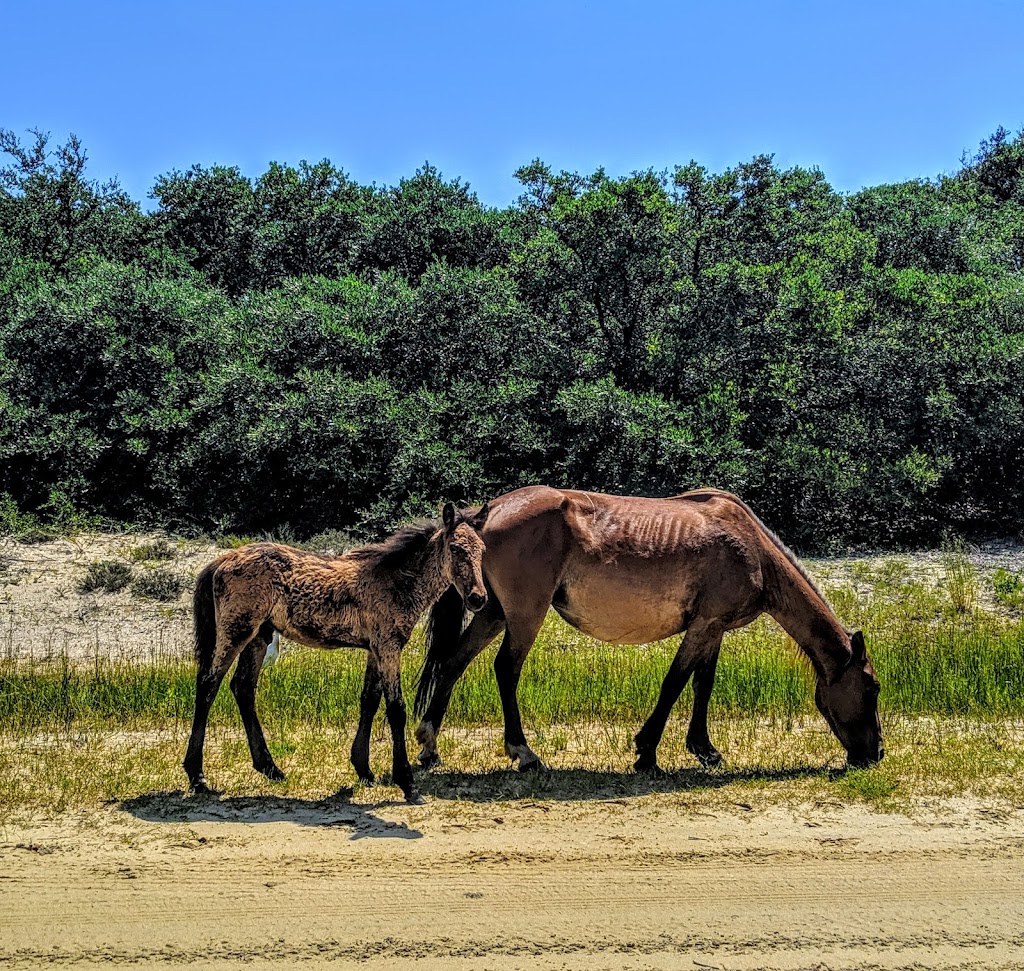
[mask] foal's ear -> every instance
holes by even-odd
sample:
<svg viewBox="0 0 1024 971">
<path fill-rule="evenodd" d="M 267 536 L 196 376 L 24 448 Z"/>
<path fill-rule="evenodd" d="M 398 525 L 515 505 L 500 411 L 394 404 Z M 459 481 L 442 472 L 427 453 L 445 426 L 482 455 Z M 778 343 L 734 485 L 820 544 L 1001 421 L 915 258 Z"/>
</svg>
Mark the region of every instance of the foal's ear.
<svg viewBox="0 0 1024 971">
<path fill-rule="evenodd" d="M 850 640 L 850 644 L 852 655 L 852 662 L 860 664 L 866 661 L 867 657 L 865 640 L 862 631 L 856 631 L 851 634 Z"/>
<path fill-rule="evenodd" d="M 483 528 L 490 512 L 490 507 L 489 503 L 485 503 L 476 514 L 466 520 L 472 527 L 478 531 Z"/>
<path fill-rule="evenodd" d="M 455 505 L 451 502 L 446 502 L 443 508 L 442 515 L 443 524 L 446 530 L 451 530 L 455 521 L 456 514 Z"/>
</svg>

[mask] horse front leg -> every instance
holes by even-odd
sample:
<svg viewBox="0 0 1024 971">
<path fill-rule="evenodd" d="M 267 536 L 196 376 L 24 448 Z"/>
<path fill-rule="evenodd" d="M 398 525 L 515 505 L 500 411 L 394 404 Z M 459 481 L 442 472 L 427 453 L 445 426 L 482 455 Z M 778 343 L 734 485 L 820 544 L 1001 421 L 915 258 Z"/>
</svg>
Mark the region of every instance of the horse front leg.
<svg viewBox="0 0 1024 971">
<path fill-rule="evenodd" d="M 686 739 L 686 749 L 694 755 L 705 769 L 717 768 L 722 762 L 722 756 L 709 738 L 707 723 L 708 705 L 713 686 L 720 651 L 716 649 L 707 659 L 697 664 L 693 672 L 693 707 Z"/>
<path fill-rule="evenodd" d="M 360 780 L 365 783 L 372 784 L 375 778 L 369 764 L 370 738 L 373 720 L 379 707 L 383 691 L 376 657 L 371 651 L 368 655 L 364 676 L 364 681 L 360 699 L 360 716 L 356 734 L 351 749 L 351 762 Z"/>
<path fill-rule="evenodd" d="M 657 763 L 657 749 L 671 710 L 696 667 L 704 663 L 720 649 L 722 631 L 716 627 L 693 624 L 684 636 L 662 685 L 658 700 L 652 713 L 635 737 L 637 759 L 634 767 L 636 771 L 656 773 L 662 772 Z"/>
<path fill-rule="evenodd" d="M 408 803 L 421 804 L 425 801 L 414 784 L 412 768 L 409 762 L 405 736 L 406 722 L 406 707 L 401 687 L 400 664 L 401 652 L 406 640 L 395 637 L 387 641 L 376 650 L 378 666 L 385 704 L 386 715 L 392 735 L 393 750 L 392 775 L 394 781 L 402 790 Z M 372 644 L 370 649 L 373 653 L 375 649 Z"/>
</svg>

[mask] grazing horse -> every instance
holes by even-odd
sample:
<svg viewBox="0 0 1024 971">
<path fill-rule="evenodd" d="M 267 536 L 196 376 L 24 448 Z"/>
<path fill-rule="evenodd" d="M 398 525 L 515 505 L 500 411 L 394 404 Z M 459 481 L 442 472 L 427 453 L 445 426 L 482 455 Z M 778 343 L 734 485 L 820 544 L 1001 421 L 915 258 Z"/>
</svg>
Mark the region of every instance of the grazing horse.
<svg viewBox="0 0 1024 971">
<path fill-rule="evenodd" d="M 194 595 L 195 654 L 198 666 L 195 713 L 184 765 L 193 792 L 210 791 L 203 773 L 203 749 L 208 713 L 224 676 L 235 659 L 239 660 L 230 685 L 244 724 L 254 768 L 273 780 L 284 779 L 268 748 L 255 708 L 256 683 L 269 646 L 275 645 L 279 633 L 305 645 L 326 648 L 357 647 L 368 651 L 358 726 L 350 757 L 360 779 L 372 783 L 368 749 L 372 722 L 383 694 L 393 742 L 393 778 L 410 802 L 423 802 L 414 785 L 405 742 L 406 713 L 400 682 L 400 654 L 422 612 L 451 587 L 472 611 L 483 607 L 487 597 L 481 570 L 484 545 L 479 533 L 488 516 L 488 506 L 466 515 L 449 503 L 443 509 L 442 524 L 430 521 L 401 529 L 384 542 L 328 557 L 272 543 L 251 544 L 218 557 L 198 575 Z"/>
<path fill-rule="evenodd" d="M 650 642 L 685 632 L 651 715 L 635 738 L 638 771 L 658 771 L 656 753 L 669 713 L 692 674 L 695 700 L 685 744 L 706 768 L 719 764 L 722 758 L 707 734 L 707 709 L 724 632 L 747 625 L 765 611 L 777 620 L 809 658 L 817 678 L 815 702 L 855 767 L 878 762 L 884 753 L 877 707 L 878 684 L 861 633 L 846 631 L 797 559 L 736 495 L 707 488 L 667 499 L 623 497 L 537 486 L 517 490 L 490 502 L 490 515 L 482 535 L 486 547 L 483 568 L 490 599 L 464 628 L 464 606 L 457 590 L 449 589 L 431 610 L 426 659 L 415 701 L 422 766 L 438 763 L 436 740 L 454 685 L 472 659 L 503 630 L 505 634 L 493 663 L 504 715 L 506 752 L 524 770 L 543 766 L 525 739 L 516 695 L 522 667 L 550 606 L 575 628 L 605 642 L 634 644 Z"/>
</svg>

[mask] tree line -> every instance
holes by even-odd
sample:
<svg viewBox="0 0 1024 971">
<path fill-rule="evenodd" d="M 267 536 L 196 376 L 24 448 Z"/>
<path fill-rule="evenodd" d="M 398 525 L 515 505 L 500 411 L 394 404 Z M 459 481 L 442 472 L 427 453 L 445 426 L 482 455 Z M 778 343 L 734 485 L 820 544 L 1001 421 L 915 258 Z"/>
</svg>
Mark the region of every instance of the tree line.
<svg viewBox="0 0 1024 971">
<path fill-rule="evenodd" d="M 479 501 L 529 482 L 655 496 L 709 484 L 738 492 L 785 538 L 804 550 L 930 542 L 945 533 L 1011 533 L 1024 527 L 1024 135 L 998 130 L 954 174 L 839 194 L 818 169 L 781 168 L 765 155 L 716 174 L 695 163 L 620 177 L 555 171 L 538 160 L 517 171 L 523 194 L 506 209 L 483 207 L 469 187 L 427 165 L 394 187 L 361 186 L 330 162 L 276 164 L 254 180 L 230 166 L 197 166 L 157 177 L 148 208 L 88 174 L 86 152 L 76 137 L 55 148 L 46 134 L 0 135 L 0 496 L 20 510 L 71 506 L 115 521 L 162 524 L 178 530 L 287 531 L 301 537 L 333 527 L 370 537 L 447 499 Z"/>
</svg>

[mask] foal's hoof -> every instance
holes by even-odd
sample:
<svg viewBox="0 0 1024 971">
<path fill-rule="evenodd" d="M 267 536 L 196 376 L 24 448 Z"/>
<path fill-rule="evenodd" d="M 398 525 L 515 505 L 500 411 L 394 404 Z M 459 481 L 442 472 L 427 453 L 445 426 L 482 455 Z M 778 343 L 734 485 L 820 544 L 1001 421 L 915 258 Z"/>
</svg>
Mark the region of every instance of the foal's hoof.
<svg viewBox="0 0 1024 971">
<path fill-rule="evenodd" d="M 424 805 L 426 801 L 422 794 L 417 790 L 413 789 L 406 793 L 405 796 L 406 802 L 411 805 Z"/>
<path fill-rule="evenodd" d="M 376 777 L 372 771 L 368 771 L 364 773 L 358 773 L 357 776 L 360 783 L 368 787 L 372 787 L 376 781 Z"/>
<path fill-rule="evenodd" d="M 199 796 L 205 795 L 216 796 L 221 794 L 219 790 L 211 788 L 203 776 L 194 780 L 190 781 L 189 788 L 189 794 Z"/>
<path fill-rule="evenodd" d="M 435 752 L 430 754 L 420 754 L 418 760 L 420 767 L 425 770 L 430 770 L 440 768 L 443 763 L 439 755 Z"/>
<path fill-rule="evenodd" d="M 276 782 L 284 781 L 286 777 L 284 772 L 273 763 L 267 767 L 257 767 L 257 771 L 261 772 L 268 780 Z"/>
</svg>

